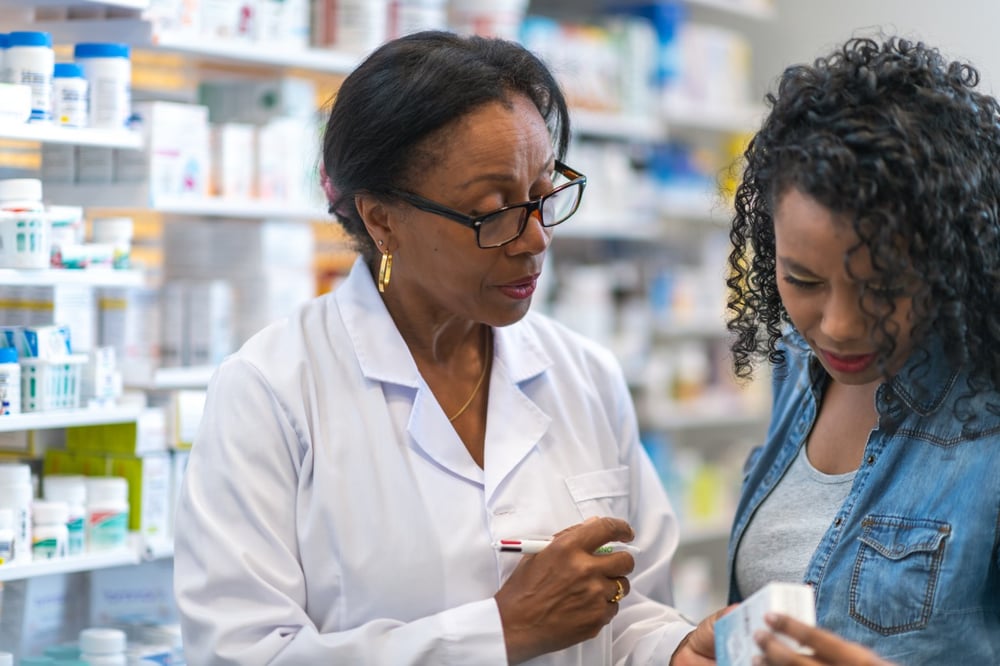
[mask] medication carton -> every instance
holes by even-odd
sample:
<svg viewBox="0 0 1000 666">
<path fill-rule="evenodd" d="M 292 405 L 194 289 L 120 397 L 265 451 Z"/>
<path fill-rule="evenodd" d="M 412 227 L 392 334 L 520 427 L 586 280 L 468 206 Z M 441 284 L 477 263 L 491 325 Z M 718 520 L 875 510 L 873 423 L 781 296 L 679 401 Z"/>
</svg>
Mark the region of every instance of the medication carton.
<svg viewBox="0 0 1000 666">
<path fill-rule="evenodd" d="M 809 585 L 772 582 L 749 597 L 735 609 L 718 620 L 715 625 L 715 645 L 717 666 L 752 666 L 753 658 L 762 654 L 753 637 L 755 632 L 768 629 L 763 616 L 769 612 L 783 613 L 809 625 L 815 625 L 815 602 L 813 590 Z M 798 648 L 797 644 L 789 638 L 779 634 L 779 638 L 794 648 Z"/>
</svg>

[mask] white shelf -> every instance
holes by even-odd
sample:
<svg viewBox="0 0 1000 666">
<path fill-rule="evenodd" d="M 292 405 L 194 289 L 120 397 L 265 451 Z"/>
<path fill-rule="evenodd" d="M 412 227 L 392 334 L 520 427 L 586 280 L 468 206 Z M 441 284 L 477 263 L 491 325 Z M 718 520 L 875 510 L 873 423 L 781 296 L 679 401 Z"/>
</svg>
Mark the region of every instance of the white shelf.
<svg viewBox="0 0 1000 666">
<path fill-rule="evenodd" d="M 774 18 L 776 12 L 773 4 L 766 0 L 684 0 L 687 4 L 698 7 L 705 7 L 730 13 L 741 16 L 763 20 Z"/>
<path fill-rule="evenodd" d="M 731 523 L 727 521 L 718 523 L 686 523 L 682 521 L 680 528 L 680 546 L 708 543 L 720 541 L 727 542 L 730 535 L 731 527 Z"/>
<path fill-rule="evenodd" d="M 138 564 L 140 560 L 138 553 L 134 548 L 128 547 L 102 553 L 92 553 L 57 559 L 0 565 L 0 582 L 26 579 L 50 575 L 81 572 L 127 565 Z"/>
<path fill-rule="evenodd" d="M 100 269 L 0 269 L 0 285 L 35 286 L 74 285 L 84 285 L 96 287 L 129 287 L 142 286 L 144 282 L 143 272 L 135 270 Z"/>
<path fill-rule="evenodd" d="M 148 8 L 151 0 L 1 0 L 0 7 L 7 7 L 13 5 L 20 9 L 40 7 L 102 7 L 141 10 Z"/>
<path fill-rule="evenodd" d="M 282 47 L 276 48 L 258 42 L 227 39 L 203 35 L 172 32 L 157 32 L 152 20 L 137 18 L 108 18 L 58 21 L 36 21 L 31 24 L 31 29 L 49 32 L 55 44 L 75 43 L 84 34 L 89 41 L 99 42 L 108 41 L 128 43 L 138 48 L 148 48 L 210 60 L 276 68 L 296 68 L 325 73 L 346 74 L 362 61 L 363 55 L 326 49 Z"/>
<path fill-rule="evenodd" d="M 724 338 L 730 334 L 722 317 L 711 317 L 703 314 L 702 316 L 694 316 L 688 319 L 676 319 L 656 325 L 654 329 L 654 337 L 658 339 L 697 338 Z"/>
<path fill-rule="evenodd" d="M 57 410 L 0 416 L 0 432 L 10 432 L 30 430 L 50 429 L 94 425 L 124 423 L 136 421 L 139 416 L 140 408 L 136 406 L 120 406 L 103 408 L 84 408 L 72 410 Z"/>
<path fill-rule="evenodd" d="M 176 367 L 165 367 L 156 369 L 152 377 L 144 381 L 134 381 L 126 380 L 127 387 L 150 391 L 161 390 L 205 389 L 207 385 L 217 366 L 206 365 L 204 366 Z"/>
<path fill-rule="evenodd" d="M 69 184 L 47 183 L 44 191 L 46 201 L 56 204 L 113 209 L 140 209 L 166 215 L 237 218 L 244 219 L 323 220 L 330 218 L 321 205 L 284 202 L 274 200 L 230 199 L 192 196 L 178 197 L 151 197 L 146 184 L 119 183 L 107 185 L 91 184 L 73 185 Z"/>
<path fill-rule="evenodd" d="M 673 431 L 715 428 L 750 427 L 764 423 L 768 417 L 768 411 L 761 409 L 755 409 L 742 404 L 737 400 L 706 399 L 665 405 L 655 410 L 647 410 L 640 417 L 640 423 L 645 430 Z"/>
<path fill-rule="evenodd" d="M 745 132 L 755 130 L 766 113 L 766 109 L 762 106 L 726 107 L 714 107 L 696 104 L 681 104 L 666 108 L 663 113 L 663 117 L 669 131 L 676 128 L 685 128 L 724 132 Z"/>
<path fill-rule="evenodd" d="M 580 109 L 572 109 L 571 114 L 572 129 L 574 134 L 592 137 L 643 142 L 653 142 L 666 139 L 666 132 L 663 122 L 653 117 L 609 112 L 603 112 Z"/>
<path fill-rule="evenodd" d="M 145 540 L 136 533 L 132 533 L 126 546 L 110 551 L 84 554 L 56 559 L 17 563 L 0 564 L 0 582 L 26 579 L 50 575 L 84 572 L 121 566 L 135 565 L 145 561 L 169 558 L 173 556 L 173 541 L 167 539 Z"/>
<path fill-rule="evenodd" d="M 138 149 L 142 147 L 143 140 L 139 133 L 126 130 L 83 128 L 75 128 L 43 123 L 1 123 L 0 128 L 0 139 L 20 140 L 46 143 L 115 148 L 122 149 Z"/>
</svg>

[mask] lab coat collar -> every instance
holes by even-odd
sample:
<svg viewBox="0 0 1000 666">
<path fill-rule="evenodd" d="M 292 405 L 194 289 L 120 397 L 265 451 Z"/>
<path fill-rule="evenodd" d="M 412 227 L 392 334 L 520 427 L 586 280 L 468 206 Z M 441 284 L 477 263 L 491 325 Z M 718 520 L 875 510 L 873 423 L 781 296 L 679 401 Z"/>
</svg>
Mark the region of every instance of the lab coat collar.
<svg viewBox="0 0 1000 666">
<path fill-rule="evenodd" d="M 532 450 L 548 430 L 551 418 L 522 391 L 520 385 L 544 373 L 553 364 L 532 327 L 518 324 L 494 329 L 494 354 L 487 421 L 486 472 L 476 466 L 420 376 L 414 360 L 384 305 L 366 265 L 359 258 L 335 295 L 337 305 L 365 377 L 371 380 L 406 386 L 417 390 L 408 429 L 417 444 L 428 456 L 453 473 L 485 486 L 487 497 L 491 496 L 509 474 Z"/>
<path fill-rule="evenodd" d="M 335 294 L 338 307 L 351 339 L 363 373 L 369 379 L 417 388 L 422 384 L 416 365 L 378 292 L 367 266 L 359 257 L 355 262 L 349 274 Z M 542 374 L 553 363 L 531 328 L 515 325 L 494 329 L 494 360 L 505 365 L 507 377 L 517 385 Z"/>
</svg>

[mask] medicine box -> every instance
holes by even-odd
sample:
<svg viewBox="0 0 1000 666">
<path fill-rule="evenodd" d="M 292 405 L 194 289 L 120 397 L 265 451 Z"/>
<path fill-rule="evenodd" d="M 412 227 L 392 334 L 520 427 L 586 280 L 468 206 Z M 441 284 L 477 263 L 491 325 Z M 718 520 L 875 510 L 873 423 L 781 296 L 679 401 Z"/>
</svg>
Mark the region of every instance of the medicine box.
<svg viewBox="0 0 1000 666">
<path fill-rule="evenodd" d="M 763 616 L 769 612 L 782 613 L 811 626 L 815 625 L 815 601 L 812 587 L 802 584 L 772 582 L 749 597 L 732 611 L 718 619 L 715 624 L 715 639 L 716 663 L 720 666 L 752 666 L 753 658 L 762 654 L 753 637 L 755 632 L 768 629 Z M 793 640 L 785 636 L 777 636 L 795 649 L 800 648 Z"/>
</svg>

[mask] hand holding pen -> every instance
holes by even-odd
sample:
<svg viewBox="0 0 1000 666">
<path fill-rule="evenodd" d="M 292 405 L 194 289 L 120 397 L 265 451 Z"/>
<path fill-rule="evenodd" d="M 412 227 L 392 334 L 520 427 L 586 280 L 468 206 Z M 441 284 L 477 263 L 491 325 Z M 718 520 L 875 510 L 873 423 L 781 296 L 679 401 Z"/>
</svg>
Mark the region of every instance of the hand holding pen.
<svg viewBox="0 0 1000 666">
<path fill-rule="evenodd" d="M 535 554 L 540 552 L 551 543 L 553 539 L 502 539 L 492 543 L 495 550 L 502 552 L 529 554 Z M 595 554 L 606 554 L 614 552 L 627 552 L 635 556 L 641 552 L 639 548 L 619 541 L 613 541 L 600 546 L 595 550 Z"/>
<path fill-rule="evenodd" d="M 594 636 L 617 614 L 620 601 L 631 591 L 627 576 L 634 568 L 633 555 L 624 548 L 634 535 L 627 521 L 605 517 L 591 519 L 561 531 L 551 539 L 533 543 L 520 540 L 520 552 L 524 554 L 509 578 L 495 595 L 510 663 L 515 663 L 570 646 Z M 604 547 L 612 552 L 599 552 Z"/>
</svg>

